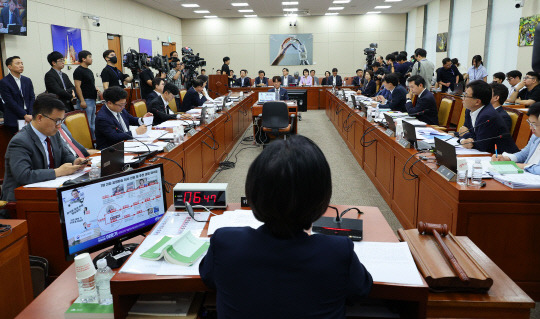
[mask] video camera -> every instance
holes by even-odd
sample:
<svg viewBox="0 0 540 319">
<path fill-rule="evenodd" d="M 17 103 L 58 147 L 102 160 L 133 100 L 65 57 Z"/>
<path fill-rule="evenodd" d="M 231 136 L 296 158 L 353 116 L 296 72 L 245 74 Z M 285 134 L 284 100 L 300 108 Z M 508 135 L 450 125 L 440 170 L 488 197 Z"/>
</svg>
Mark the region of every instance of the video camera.
<svg viewBox="0 0 540 319">
<path fill-rule="evenodd" d="M 187 88 L 191 87 L 192 81 L 198 76 L 198 72 L 195 70 L 199 67 L 203 67 L 207 65 L 205 59 L 200 57 L 198 53 L 193 55 L 193 50 L 188 47 L 183 47 L 181 51 L 182 53 L 182 62 L 184 63 L 186 75 L 185 76 L 185 84 Z"/>
<path fill-rule="evenodd" d="M 364 55 L 366 55 L 367 68 L 370 69 L 371 69 L 371 65 L 373 64 L 375 58 L 376 52 L 377 47 L 378 49 L 378 44 L 376 43 L 371 43 L 369 47 L 364 49 Z"/>
<path fill-rule="evenodd" d="M 148 66 L 153 68 L 159 71 L 159 72 L 167 74 L 170 70 L 171 68 L 168 62 L 168 60 L 167 56 L 162 56 L 164 55 L 157 54 L 156 56 L 152 57 L 150 62 Z"/>
<path fill-rule="evenodd" d="M 136 73 L 144 67 L 142 66 L 147 66 L 148 64 L 148 55 L 145 53 L 139 53 L 136 51 L 132 49 L 130 49 L 123 57 L 123 66 L 130 69 L 134 74 Z"/>
</svg>

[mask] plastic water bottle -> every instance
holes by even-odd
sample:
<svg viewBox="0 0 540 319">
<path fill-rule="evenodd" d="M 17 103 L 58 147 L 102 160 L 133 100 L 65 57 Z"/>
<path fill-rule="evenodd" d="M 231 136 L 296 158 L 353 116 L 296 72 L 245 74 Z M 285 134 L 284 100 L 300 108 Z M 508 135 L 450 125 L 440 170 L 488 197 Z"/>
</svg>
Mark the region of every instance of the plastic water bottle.
<svg viewBox="0 0 540 319">
<path fill-rule="evenodd" d="M 482 182 L 482 173 L 483 173 L 482 169 L 482 165 L 480 160 L 478 159 L 476 159 L 472 169 L 471 181 L 471 185 L 474 187 L 476 187 L 480 188 L 480 186 Z"/>
<path fill-rule="evenodd" d="M 96 287 L 95 275 L 93 275 L 85 279 L 77 280 L 78 282 L 79 298 L 81 303 L 95 303 L 98 301 L 98 297 Z"/>
<path fill-rule="evenodd" d="M 110 281 L 114 274 L 110 267 L 108 267 L 105 259 L 100 259 L 97 263 L 98 268 L 96 274 L 96 279 L 99 298 L 99 303 L 102 305 L 107 305 L 112 304 L 112 297 L 110 287 Z"/>
<path fill-rule="evenodd" d="M 379 104 L 377 104 L 375 108 L 374 117 L 375 119 L 379 118 L 380 112 L 379 108 Z"/>
</svg>

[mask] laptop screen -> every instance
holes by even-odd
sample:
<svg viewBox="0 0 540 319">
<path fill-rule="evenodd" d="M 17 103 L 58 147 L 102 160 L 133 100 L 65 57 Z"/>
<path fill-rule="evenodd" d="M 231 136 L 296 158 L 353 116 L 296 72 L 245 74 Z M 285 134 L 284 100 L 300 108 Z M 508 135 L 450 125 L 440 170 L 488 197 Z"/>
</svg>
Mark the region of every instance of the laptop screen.
<svg viewBox="0 0 540 319">
<path fill-rule="evenodd" d="M 455 173 L 457 173 L 457 158 L 455 146 L 439 138 L 435 137 L 434 139 L 435 143 L 435 156 L 437 161 L 439 165 L 443 165 Z"/>
<path fill-rule="evenodd" d="M 396 132 L 396 126 L 394 120 L 391 116 L 386 113 L 384 113 L 384 116 L 386 120 L 389 129 L 390 129 L 394 132 Z"/>
<path fill-rule="evenodd" d="M 274 101 L 275 99 L 275 92 L 259 92 L 258 99 L 259 103 L 263 102 L 262 103 L 270 101 Z"/>
</svg>

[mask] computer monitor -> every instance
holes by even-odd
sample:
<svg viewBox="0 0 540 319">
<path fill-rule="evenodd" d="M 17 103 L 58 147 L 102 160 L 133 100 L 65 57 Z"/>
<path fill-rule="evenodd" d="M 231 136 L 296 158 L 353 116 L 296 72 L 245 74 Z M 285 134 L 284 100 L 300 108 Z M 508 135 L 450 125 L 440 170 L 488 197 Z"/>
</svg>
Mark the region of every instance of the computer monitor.
<svg viewBox="0 0 540 319">
<path fill-rule="evenodd" d="M 305 89 L 292 89 L 288 91 L 289 100 L 295 100 L 297 103 L 297 107 L 299 112 L 306 112 L 307 110 L 307 90 Z"/>
<path fill-rule="evenodd" d="M 129 256 L 135 246 L 123 247 L 121 242 L 149 231 L 154 224 L 160 219 L 167 210 L 162 163 L 93 180 L 83 183 L 59 188 L 57 192 L 64 249 L 66 260 L 72 260 L 75 256 L 84 252 L 92 252 L 114 245 L 113 249 L 105 252 L 96 257 L 95 262 L 102 258 L 106 258 L 110 268 L 118 268 Z"/>
<path fill-rule="evenodd" d="M 275 99 L 275 92 L 259 92 L 258 95 L 258 104 L 264 104 L 265 102 L 274 101 Z"/>
<path fill-rule="evenodd" d="M 453 172 L 457 174 L 457 157 L 456 150 L 455 146 L 449 143 L 444 140 L 434 137 L 435 145 L 435 149 L 434 153 L 437 161 L 439 165 L 444 166 Z"/>
</svg>

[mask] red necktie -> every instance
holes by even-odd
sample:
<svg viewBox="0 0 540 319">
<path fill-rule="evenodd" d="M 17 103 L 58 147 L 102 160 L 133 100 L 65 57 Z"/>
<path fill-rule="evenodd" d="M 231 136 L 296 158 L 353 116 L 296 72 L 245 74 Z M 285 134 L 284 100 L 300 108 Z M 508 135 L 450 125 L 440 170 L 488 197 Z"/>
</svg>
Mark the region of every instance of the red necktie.
<svg viewBox="0 0 540 319">
<path fill-rule="evenodd" d="M 65 132 L 62 128 L 59 128 L 59 131 L 62 136 L 67 143 L 75 152 L 79 158 L 85 158 L 84 154 L 80 151 L 78 147 L 76 147 L 72 141 Z"/>
<path fill-rule="evenodd" d="M 49 169 L 54 169 L 55 167 L 54 159 L 53 154 L 52 148 L 51 141 L 49 137 L 46 137 L 45 142 L 46 140 L 48 153 L 49 161 Z"/>
</svg>

